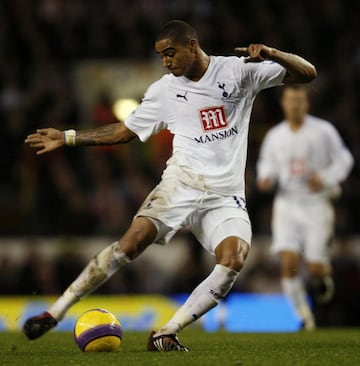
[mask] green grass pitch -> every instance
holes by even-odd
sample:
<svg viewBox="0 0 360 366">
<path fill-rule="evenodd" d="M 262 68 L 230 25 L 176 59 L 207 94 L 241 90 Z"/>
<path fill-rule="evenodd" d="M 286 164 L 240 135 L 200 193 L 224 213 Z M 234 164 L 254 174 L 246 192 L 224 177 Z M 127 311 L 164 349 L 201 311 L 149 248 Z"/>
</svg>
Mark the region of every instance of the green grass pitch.
<svg viewBox="0 0 360 366">
<path fill-rule="evenodd" d="M 164 353 L 146 352 L 146 343 L 149 332 L 124 332 L 123 342 L 119 351 L 112 353 L 82 353 L 75 344 L 72 333 L 52 332 L 35 341 L 28 341 L 22 333 L 0 333 L 0 365 L 25 366 L 89 366 L 134 365 L 139 366 L 148 365 L 223 366 L 228 365 L 237 366 L 272 365 L 277 366 L 296 365 L 342 366 L 349 365 L 353 366 L 360 365 L 360 329 L 347 329 L 333 328 L 317 330 L 313 332 L 303 332 L 287 334 L 281 333 L 266 334 L 230 333 L 223 331 L 208 333 L 194 329 L 189 329 L 182 332 L 181 341 L 191 349 L 189 353 L 174 352 Z"/>
</svg>

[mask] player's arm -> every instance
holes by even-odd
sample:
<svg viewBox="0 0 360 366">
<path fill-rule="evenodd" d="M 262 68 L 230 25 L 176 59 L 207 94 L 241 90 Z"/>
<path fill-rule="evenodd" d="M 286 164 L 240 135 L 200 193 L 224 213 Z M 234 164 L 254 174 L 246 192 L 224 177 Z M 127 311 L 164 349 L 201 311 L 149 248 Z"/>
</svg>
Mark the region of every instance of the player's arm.
<svg viewBox="0 0 360 366">
<path fill-rule="evenodd" d="M 246 55 L 245 62 L 261 62 L 265 60 L 271 60 L 278 63 L 284 67 L 287 71 L 284 79 L 284 83 L 304 83 L 312 81 L 316 76 L 316 67 L 303 58 L 297 55 L 281 51 L 277 49 L 266 46 L 262 44 L 252 44 L 247 47 L 239 47 L 235 48 L 236 52 Z"/>
<path fill-rule="evenodd" d="M 274 188 L 276 181 L 276 165 L 274 157 L 273 159 L 272 144 L 272 140 L 268 133 L 265 137 L 260 149 L 259 158 L 256 165 L 256 181 L 257 187 L 259 191 L 270 191 Z"/>
<path fill-rule="evenodd" d="M 331 158 L 331 163 L 324 169 L 320 171 L 316 172 L 319 180 L 322 182 L 324 187 L 330 187 L 342 183 L 349 175 L 353 167 L 354 163 L 354 159 L 350 151 L 344 144 L 340 136 L 335 129 L 331 127 L 328 132 L 328 148 L 330 152 Z"/>
<path fill-rule="evenodd" d="M 129 129 L 122 123 L 114 123 L 92 129 L 74 131 L 76 130 L 68 130 L 62 131 L 52 128 L 39 129 L 34 133 L 27 136 L 24 142 L 31 147 L 38 150 L 37 153 L 38 155 L 52 151 L 64 146 L 86 146 L 109 145 L 127 143 L 136 137 L 136 134 Z"/>
<path fill-rule="evenodd" d="M 260 177 L 257 181 L 257 187 L 259 191 L 266 192 L 271 191 L 274 187 L 274 181 L 272 178 L 268 177 L 260 179 Z"/>
</svg>

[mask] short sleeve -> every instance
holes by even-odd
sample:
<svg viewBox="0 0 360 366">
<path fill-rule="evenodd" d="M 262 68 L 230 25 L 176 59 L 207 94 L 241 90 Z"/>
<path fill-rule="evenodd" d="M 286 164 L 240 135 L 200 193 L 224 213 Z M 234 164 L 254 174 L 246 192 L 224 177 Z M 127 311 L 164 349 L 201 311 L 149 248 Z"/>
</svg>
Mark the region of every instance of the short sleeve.
<svg viewBox="0 0 360 366">
<path fill-rule="evenodd" d="M 128 128 L 137 135 L 142 142 L 145 142 L 151 136 L 166 128 L 169 114 L 166 100 L 167 94 L 166 90 L 168 84 L 166 76 L 165 76 L 150 86 L 144 96 L 140 105 L 128 116 L 124 122 L 127 128 Z"/>
<path fill-rule="evenodd" d="M 245 63 L 242 56 L 239 61 L 241 62 L 239 72 L 241 73 L 240 78 L 246 83 L 246 87 L 253 92 L 254 95 L 264 89 L 272 87 L 279 86 L 283 85 L 283 81 L 286 74 L 286 69 L 281 65 L 277 63 L 270 60 L 266 60 L 262 62 L 253 62 Z"/>
<path fill-rule="evenodd" d="M 277 174 L 276 159 L 274 158 L 273 149 L 274 143 L 273 134 L 271 130 L 266 135 L 262 143 L 259 154 L 259 158 L 256 165 L 257 175 L 257 180 L 262 180 L 268 178 L 275 179 Z"/>
</svg>

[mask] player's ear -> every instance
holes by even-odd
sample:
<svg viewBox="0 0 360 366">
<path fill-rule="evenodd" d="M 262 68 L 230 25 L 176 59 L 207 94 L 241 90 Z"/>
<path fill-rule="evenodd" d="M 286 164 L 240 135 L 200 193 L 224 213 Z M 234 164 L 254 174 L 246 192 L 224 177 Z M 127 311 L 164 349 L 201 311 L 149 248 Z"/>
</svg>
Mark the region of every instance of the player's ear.
<svg viewBox="0 0 360 366">
<path fill-rule="evenodd" d="M 198 44 L 197 40 L 192 38 L 193 39 L 190 39 L 188 44 L 189 44 L 190 49 L 192 53 L 196 53 L 195 52 L 197 48 Z"/>
</svg>

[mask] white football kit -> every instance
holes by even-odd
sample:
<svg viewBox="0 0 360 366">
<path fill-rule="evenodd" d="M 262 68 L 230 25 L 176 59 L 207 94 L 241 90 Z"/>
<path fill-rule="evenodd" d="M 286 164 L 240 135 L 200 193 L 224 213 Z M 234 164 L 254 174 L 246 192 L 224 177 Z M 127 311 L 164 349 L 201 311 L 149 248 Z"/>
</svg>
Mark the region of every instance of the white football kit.
<svg viewBox="0 0 360 366">
<path fill-rule="evenodd" d="M 260 155 L 257 165 L 257 176 L 259 180 L 270 178 L 278 183 L 277 193 L 274 201 L 272 221 L 273 241 L 273 248 L 276 252 L 287 250 L 299 252 L 309 261 L 326 263 L 328 259 L 327 251 L 329 242 L 333 234 L 334 218 L 334 212 L 331 200 L 340 190 L 339 183 L 346 179 L 353 165 L 353 159 L 351 154 L 344 144 L 336 129 L 328 122 L 307 114 L 303 125 L 297 132 L 292 131 L 285 120 L 268 131 L 261 146 Z M 312 191 L 308 183 L 310 176 L 314 173 L 318 174 L 324 182 L 324 188 L 317 192 Z"/>
<path fill-rule="evenodd" d="M 246 161 L 249 120 L 254 99 L 258 92 L 263 89 L 282 84 L 286 71 L 281 65 L 268 61 L 260 63 L 245 63 L 243 58 L 233 57 L 211 56 L 208 68 L 200 80 L 195 82 L 183 76 L 177 77 L 171 74 L 165 75 L 149 87 L 139 107 L 126 119 L 125 125 L 137 135 L 144 142 L 152 135 L 166 128 L 174 134 L 173 145 L 173 153 L 168 162 L 161 181 L 149 195 L 135 216 L 146 216 L 156 224 L 158 231 L 156 242 L 167 242 L 182 226 L 189 226 L 202 245 L 212 253 L 220 242 L 228 236 L 238 236 L 250 244 L 251 238 L 251 228 L 245 204 L 245 189 L 244 176 Z"/>
</svg>

